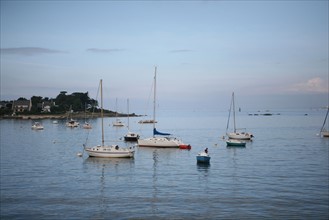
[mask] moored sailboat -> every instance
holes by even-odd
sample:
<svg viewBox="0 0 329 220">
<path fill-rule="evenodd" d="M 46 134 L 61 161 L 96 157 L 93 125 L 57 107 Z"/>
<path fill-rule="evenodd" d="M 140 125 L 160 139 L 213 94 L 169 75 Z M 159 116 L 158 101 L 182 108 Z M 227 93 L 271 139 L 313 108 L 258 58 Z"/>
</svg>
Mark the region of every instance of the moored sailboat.
<svg viewBox="0 0 329 220">
<path fill-rule="evenodd" d="M 124 125 L 124 123 L 118 118 L 118 114 L 117 110 L 118 112 L 117 107 L 117 98 L 116 101 L 116 118 L 114 122 L 113 121 L 113 126 L 118 127 L 123 127 Z"/>
<path fill-rule="evenodd" d="M 89 156 L 94 157 L 116 158 L 130 158 L 134 157 L 134 149 L 132 148 L 124 148 L 120 147 L 117 145 L 105 145 L 104 142 L 104 135 L 103 108 L 103 99 L 102 84 L 102 80 L 100 80 L 101 98 L 101 117 L 102 137 L 102 141 L 101 145 L 94 146 L 90 147 L 84 147 L 84 149 L 88 154 Z"/>
<path fill-rule="evenodd" d="M 250 140 L 254 137 L 253 134 L 249 133 L 244 131 L 238 132 L 238 130 L 246 130 L 244 129 L 237 129 L 236 126 L 235 112 L 235 108 L 234 91 L 232 94 L 232 98 L 230 107 L 228 120 L 227 124 L 226 133 L 229 139 L 244 140 Z M 233 132 L 228 133 L 229 124 L 230 116 L 232 109 L 233 107 L 233 120 L 234 128 Z"/>
<path fill-rule="evenodd" d="M 127 99 L 127 107 L 128 117 L 127 115 L 128 124 L 127 129 L 128 127 L 128 133 L 124 136 L 124 140 L 127 141 L 134 141 L 134 142 L 138 141 L 139 137 L 139 134 L 135 133 L 130 131 L 130 127 L 129 114 L 129 99 Z"/>
<path fill-rule="evenodd" d="M 157 131 L 155 127 L 156 117 L 155 115 L 156 111 L 156 75 L 157 67 L 155 67 L 154 80 L 154 86 L 153 113 L 153 117 L 152 121 L 153 125 L 153 136 L 149 138 L 143 139 L 138 139 L 138 145 L 141 147 L 149 147 L 168 148 L 178 148 L 182 144 L 180 140 L 176 138 L 169 136 L 172 134 Z"/>
</svg>

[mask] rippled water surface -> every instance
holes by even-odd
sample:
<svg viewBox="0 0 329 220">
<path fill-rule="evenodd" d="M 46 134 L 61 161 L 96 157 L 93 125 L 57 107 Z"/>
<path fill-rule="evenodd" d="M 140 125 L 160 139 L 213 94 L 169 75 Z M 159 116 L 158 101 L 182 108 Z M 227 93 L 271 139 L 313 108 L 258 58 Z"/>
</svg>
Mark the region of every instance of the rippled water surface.
<svg viewBox="0 0 329 220">
<path fill-rule="evenodd" d="M 329 197 L 328 151 L 329 139 L 322 138 L 317 135 L 324 119 L 325 111 L 306 110 L 304 111 L 288 111 L 272 116 L 250 116 L 246 113 L 238 113 L 237 123 L 255 134 L 254 141 L 248 142 L 246 148 L 228 148 L 221 138 L 225 133 L 227 114 L 211 112 L 193 112 L 186 114 L 171 112 L 161 115 L 157 126 L 158 130 L 174 133 L 192 146 L 191 150 L 143 148 L 136 148 L 135 159 L 109 159 L 89 158 L 85 153 L 82 158 L 77 156 L 77 152 L 82 152 L 82 146 L 87 140 L 87 144 L 100 144 L 100 119 L 91 120 L 94 128 L 90 131 L 79 128 L 71 129 L 65 127 L 65 120 L 53 125 L 52 120 L 43 120 L 44 131 L 31 130 L 32 120 L 1 120 L 1 219 L 152 219 L 156 218 L 193 219 L 257 219 L 261 218 L 288 219 L 328 219 Z M 127 132 L 127 128 L 114 128 L 108 125 L 115 119 L 105 118 L 106 142 L 116 141 L 120 146 L 130 146 L 119 139 Z M 130 118 L 131 129 L 138 132 L 144 137 L 151 136 L 152 125 L 141 125 L 136 122 L 142 118 Z M 210 165 L 197 165 L 195 155 L 208 146 L 211 157 Z"/>
</svg>

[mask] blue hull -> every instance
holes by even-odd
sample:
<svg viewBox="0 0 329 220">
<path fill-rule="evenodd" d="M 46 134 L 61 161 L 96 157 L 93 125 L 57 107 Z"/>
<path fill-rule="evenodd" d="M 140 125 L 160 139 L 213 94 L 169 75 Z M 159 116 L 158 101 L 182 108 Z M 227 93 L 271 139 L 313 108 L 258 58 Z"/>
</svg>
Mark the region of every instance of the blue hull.
<svg viewBox="0 0 329 220">
<path fill-rule="evenodd" d="M 196 156 L 197 162 L 200 163 L 209 163 L 210 162 L 210 158 L 212 157 L 206 156 Z"/>
</svg>

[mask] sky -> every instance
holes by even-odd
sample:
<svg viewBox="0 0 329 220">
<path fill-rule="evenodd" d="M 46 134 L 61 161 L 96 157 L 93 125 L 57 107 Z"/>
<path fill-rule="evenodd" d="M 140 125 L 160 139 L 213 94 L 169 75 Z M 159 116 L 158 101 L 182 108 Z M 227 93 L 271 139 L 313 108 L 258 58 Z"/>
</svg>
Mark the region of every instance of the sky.
<svg viewBox="0 0 329 220">
<path fill-rule="evenodd" d="M 234 90 L 237 105 L 247 109 L 298 108 L 315 108 L 329 105 L 328 46 L 328 1 L 159 1 L 1 1 L 1 100 L 10 100 L 22 97 L 29 98 L 35 95 L 45 97 L 55 98 L 60 91 L 75 92 L 89 92 L 89 96 L 95 100 L 100 79 L 103 79 L 105 107 L 112 108 L 118 98 L 119 109 L 125 110 L 126 98 L 130 99 L 130 109 L 139 110 L 152 103 L 151 89 L 153 84 L 154 70 L 157 65 L 157 100 L 161 107 L 171 109 L 208 109 L 229 109 L 231 95 Z"/>
</svg>

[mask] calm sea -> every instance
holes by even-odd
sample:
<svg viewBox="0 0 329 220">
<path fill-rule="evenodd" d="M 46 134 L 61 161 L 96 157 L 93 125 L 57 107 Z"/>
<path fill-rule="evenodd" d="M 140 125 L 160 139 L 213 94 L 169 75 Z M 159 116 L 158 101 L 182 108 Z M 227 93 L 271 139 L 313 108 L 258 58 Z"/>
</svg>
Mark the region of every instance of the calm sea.
<svg viewBox="0 0 329 220">
<path fill-rule="evenodd" d="M 193 146 L 191 150 L 143 148 L 136 147 L 135 159 L 108 159 L 88 158 L 86 152 L 81 158 L 76 154 L 82 151 L 82 145 L 101 144 L 100 119 L 90 120 L 94 127 L 91 131 L 80 128 L 72 129 L 65 127 L 65 120 L 53 125 L 52 120 L 42 120 L 45 130 L 39 131 L 31 130 L 32 120 L 0 120 L 1 142 L 1 219 L 229 219 L 329 219 L 329 185 L 328 162 L 329 139 L 319 137 L 318 134 L 324 120 L 325 110 L 307 110 L 289 111 L 277 111 L 273 116 L 249 116 L 247 112 L 240 112 L 237 116 L 237 127 L 245 127 L 256 136 L 252 142 L 248 142 L 246 148 L 228 148 L 221 138 L 225 133 L 227 118 L 227 112 L 193 111 L 188 113 L 169 111 L 159 114 L 157 130 L 173 133 Z M 116 142 L 121 146 L 129 145 L 120 140 L 128 128 L 115 128 L 109 125 L 115 119 L 106 117 L 105 122 L 106 142 Z M 152 125 L 141 125 L 136 122 L 143 118 L 130 118 L 131 130 L 138 132 L 144 137 L 151 136 Z M 209 166 L 197 165 L 195 155 L 208 146 L 211 159 Z M 85 120 L 80 120 L 81 125 Z"/>
</svg>

